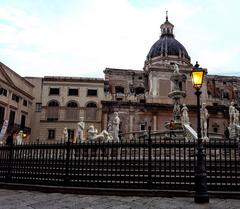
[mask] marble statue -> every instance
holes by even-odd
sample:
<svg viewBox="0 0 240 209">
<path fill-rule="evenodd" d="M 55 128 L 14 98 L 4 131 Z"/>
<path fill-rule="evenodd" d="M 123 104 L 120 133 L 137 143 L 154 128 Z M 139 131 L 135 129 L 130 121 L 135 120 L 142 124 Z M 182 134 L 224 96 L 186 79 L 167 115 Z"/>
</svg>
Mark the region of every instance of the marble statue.
<svg viewBox="0 0 240 209">
<path fill-rule="evenodd" d="M 113 139 L 114 141 L 119 142 L 119 135 L 118 137 L 119 133 L 119 129 L 120 119 L 118 115 L 118 112 L 114 112 L 113 123 L 112 121 L 113 129 Z"/>
<path fill-rule="evenodd" d="M 174 105 L 173 112 L 174 116 L 174 120 L 175 122 L 179 120 L 181 116 L 181 108 L 178 100 L 176 100 Z"/>
<path fill-rule="evenodd" d="M 111 121 L 110 120 L 107 126 L 107 131 L 110 133 L 112 133 L 113 129 Z"/>
<path fill-rule="evenodd" d="M 233 123 L 235 125 L 239 125 L 239 111 L 235 108 L 234 116 Z"/>
<path fill-rule="evenodd" d="M 92 125 L 90 125 L 88 131 L 88 140 L 91 142 L 98 140 L 105 141 L 103 142 L 108 142 L 113 141 L 113 137 L 105 130 L 103 130 L 99 135 L 97 129 L 94 129 L 96 128 Z"/>
<path fill-rule="evenodd" d="M 202 139 L 208 139 L 207 134 L 207 120 L 209 116 L 208 111 L 206 108 L 206 103 L 202 103 L 202 107 L 200 111 L 201 125 L 201 131 Z"/>
<path fill-rule="evenodd" d="M 23 132 L 24 131 L 20 130 L 16 137 L 16 144 L 18 145 L 22 144 L 23 140 L 22 142 L 23 138 Z"/>
<path fill-rule="evenodd" d="M 234 102 L 231 102 L 231 105 L 229 107 L 229 112 L 230 122 L 229 120 L 231 126 L 234 122 L 234 117 L 235 111 Z"/>
<path fill-rule="evenodd" d="M 179 74 L 179 68 L 177 64 L 175 62 L 174 67 L 174 72 L 172 73 Z"/>
<path fill-rule="evenodd" d="M 80 116 L 80 120 L 77 124 L 77 142 L 81 142 L 85 139 L 83 139 L 83 134 L 85 126 L 85 124 L 83 120 L 85 118 L 81 117 Z"/>
<path fill-rule="evenodd" d="M 185 124 L 189 124 L 189 122 L 188 109 L 186 105 L 187 104 L 183 104 L 183 106 L 181 110 L 182 114 L 182 123 Z"/>
<path fill-rule="evenodd" d="M 67 127 L 64 127 L 63 132 L 63 138 L 64 142 L 67 142 L 68 140 L 68 132 Z"/>
</svg>

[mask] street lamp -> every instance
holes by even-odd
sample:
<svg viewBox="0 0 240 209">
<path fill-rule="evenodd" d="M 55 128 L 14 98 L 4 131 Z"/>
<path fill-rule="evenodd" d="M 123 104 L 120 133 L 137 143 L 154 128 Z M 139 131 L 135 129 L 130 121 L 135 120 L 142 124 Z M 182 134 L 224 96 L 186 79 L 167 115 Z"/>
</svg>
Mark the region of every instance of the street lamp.
<svg viewBox="0 0 240 209">
<path fill-rule="evenodd" d="M 201 134 L 200 115 L 200 96 L 202 92 L 199 90 L 201 89 L 205 72 L 202 68 L 200 68 L 198 63 L 197 61 L 191 73 L 192 80 L 193 86 L 196 90 L 195 94 L 197 97 L 197 134 L 198 138 L 197 145 L 197 164 L 195 172 L 195 194 L 194 199 L 196 203 L 208 203 L 209 201 L 209 195 L 207 189 L 207 177 L 204 163 L 205 155 L 203 152 L 203 147 Z"/>
</svg>

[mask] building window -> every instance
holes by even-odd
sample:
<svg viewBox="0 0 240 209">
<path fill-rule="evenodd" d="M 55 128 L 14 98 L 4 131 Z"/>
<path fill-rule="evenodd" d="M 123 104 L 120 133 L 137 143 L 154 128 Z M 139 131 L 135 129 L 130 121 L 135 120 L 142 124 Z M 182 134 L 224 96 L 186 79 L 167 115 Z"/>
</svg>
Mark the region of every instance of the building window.
<svg viewBox="0 0 240 209">
<path fill-rule="evenodd" d="M 68 89 L 68 95 L 71 96 L 78 96 L 78 89 Z"/>
<path fill-rule="evenodd" d="M 27 116 L 23 115 L 21 116 L 21 120 L 20 129 L 23 130 L 24 130 L 25 127 L 26 117 Z"/>
<path fill-rule="evenodd" d="M 65 115 L 65 119 L 68 120 L 79 120 L 79 111 L 77 102 L 72 101 L 68 103 L 67 106 Z"/>
<path fill-rule="evenodd" d="M 139 87 L 135 88 L 135 94 L 138 95 L 143 95 L 145 91 L 146 90 L 142 87 Z"/>
<path fill-rule="evenodd" d="M 140 127 L 141 131 L 145 130 L 145 124 L 141 124 Z"/>
<path fill-rule="evenodd" d="M 10 109 L 9 121 L 9 125 L 12 129 L 15 121 L 15 111 L 11 110 Z"/>
<path fill-rule="evenodd" d="M 223 98 L 225 99 L 229 99 L 229 93 L 227 92 L 223 92 Z"/>
<path fill-rule="evenodd" d="M 35 112 L 41 112 L 42 108 L 42 103 L 36 103 Z"/>
<path fill-rule="evenodd" d="M 14 94 L 12 94 L 12 100 L 18 103 L 20 98 L 20 97 Z"/>
<path fill-rule="evenodd" d="M 213 131 L 214 133 L 218 133 L 219 125 L 216 123 L 215 123 L 211 126 L 213 127 Z"/>
<path fill-rule="evenodd" d="M 3 88 L 0 88 L 0 95 L 7 96 L 7 90 Z"/>
<path fill-rule="evenodd" d="M 59 95 L 59 91 L 60 92 L 59 88 L 50 88 L 49 95 Z"/>
<path fill-rule="evenodd" d="M 4 121 L 5 109 L 4 107 L 0 106 L 0 130 L 1 128 L 1 127 Z"/>
<path fill-rule="evenodd" d="M 115 93 L 118 94 L 124 94 L 124 88 L 121 86 L 116 86 L 115 89 Z"/>
<path fill-rule="evenodd" d="M 48 139 L 55 139 L 55 129 L 48 129 Z"/>
<path fill-rule="evenodd" d="M 86 109 L 85 116 L 86 120 L 96 120 L 97 116 L 97 107 L 96 103 L 92 102 L 91 102 L 86 105 Z"/>
<path fill-rule="evenodd" d="M 97 96 L 97 89 L 88 89 L 87 92 L 87 96 Z"/>
<path fill-rule="evenodd" d="M 59 103 L 57 101 L 53 100 L 54 101 L 50 101 L 48 105 L 47 112 L 47 120 L 54 121 L 58 120 L 59 107 Z"/>
<path fill-rule="evenodd" d="M 28 102 L 25 100 L 23 100 L 23 106 L 27 106 Z"/>
<path fill-rule="evenodd" d="M 179 87 L 180 91 L 183 91 L 183 83 L 181 82 L 179 82 Z"/>
</svg>

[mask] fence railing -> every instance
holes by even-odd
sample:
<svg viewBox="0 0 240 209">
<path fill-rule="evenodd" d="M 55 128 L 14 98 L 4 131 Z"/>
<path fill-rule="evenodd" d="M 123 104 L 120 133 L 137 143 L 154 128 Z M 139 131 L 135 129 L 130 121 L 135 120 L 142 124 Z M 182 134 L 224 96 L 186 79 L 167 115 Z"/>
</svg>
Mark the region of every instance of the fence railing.
<svg viewBox="0 0 240 209">
<path fill-rule="evenodd" d="M 33 184 L 58 185 L 98 187 L 125 188 L 140 188 L 178 190 L 194 190 L 194 181 L 196 161 L 196 147 L 197 143 L 178 138 L 164 139 L 155 134 L 153 135 L 148 135 L 133 141 L 116 143 L 112 142 L 105 143 L 99 141 L 90 143 L 70 144 L 72 143 L 50 144 L 32 144 L 0 146 L 0 182 L 7 182 Z M 204 145 L 206 156 L 205 163 L 208 179 L 208 190 L 231 191 L 240 191 L 240 165 L 239 146 L 237 141 L 229 139 L 219 140 L 210 140 L 210 142 L 205 142 Z"/>
</svg>

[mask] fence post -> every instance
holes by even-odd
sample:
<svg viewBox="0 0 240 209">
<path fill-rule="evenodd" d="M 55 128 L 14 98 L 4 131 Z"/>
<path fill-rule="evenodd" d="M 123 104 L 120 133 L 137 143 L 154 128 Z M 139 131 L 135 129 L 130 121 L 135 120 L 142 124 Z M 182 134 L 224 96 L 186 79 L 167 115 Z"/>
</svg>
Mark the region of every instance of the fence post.
<svg viewBox="0 0 240 209">
<path fill-rule="evenodd" d="M 151 187 L 152 183 L 152 174 L 151 176 L 152 170 L 152 146 L 151 131 L 151 126 L 149 126 L 148 129 L 148 187 Z"/>
<path fill-rule="evenodd" d="M 13 150 L 13 141 L 8 145 L 8 149 L 7 150 L 9 154 L 8 157 L 7 174 L 5 180 L 8 184 L 9 183 L 12 181 L 12 166 Z"/>
<path fill-rule="evenodd" d="M 65 172 L 64 185 L 66 186 L 68 185 L 70 180 L 69 177 L 69 168 L 70 152 L 70 137 L 68 137 L 68 139 L 66 143 L 66 157 Z"/>
</svg>

